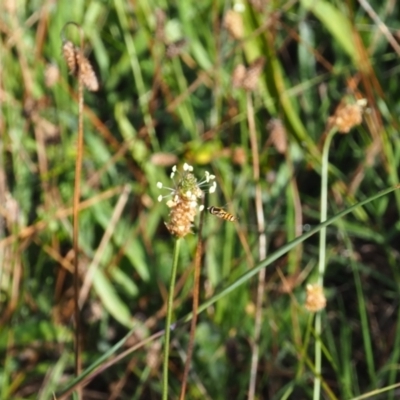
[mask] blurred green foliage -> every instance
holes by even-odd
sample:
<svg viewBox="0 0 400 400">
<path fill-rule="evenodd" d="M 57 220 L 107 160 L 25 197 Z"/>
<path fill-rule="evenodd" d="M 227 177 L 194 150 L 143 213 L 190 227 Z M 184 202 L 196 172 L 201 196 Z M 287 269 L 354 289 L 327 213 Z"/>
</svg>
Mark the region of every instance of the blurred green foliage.
<svg viewBox="0 0 400 400">
<path fill-rule="evenodd" d="M 380 26 L 358 3 L 318 1 L 287 2 L 256 0 L 243 3 L 243 12 L 237 14 L 236 29 L 243 23 L 243 37 L 235 39 L 226 20 L 227 12 L 240 4 L 220 1 L 36 1 L 3 1 L 0 6 L 0 349 L 0 399 L 50 399 L 70 381 L 73 372 L 72 205 L 78 122 L 77 81 L 69 74 L 61 53 L 63 27 L 69 20 L 80 24 L 85 34 L 85 51 L 101 83 L 99 92 L 85 92 L 84 147 L 79 253 L 82 283 L 91 265 L 97 260 L 90 292 L 83 305 L 83 366 L 94 363 L 133 327 L 134 334 L 125 345 L 130 346 L 163 328 L 167 290 L 174 243 L 164 225 L 169 207 L 158 201 L 157 181 L 173 187 L 169 176 L 173 165 L 192 164 L 199 179 L 206 169 L 217 176 L 218 193 L 207 196 L 207 204 L 225 207 L 240 218 L 237 225 L 205 215 L 201 302 L 214 295 L 258 263 L 258 239 L 254 201 L 256 184 L 261 185 L 269 254 L 299 234 L 295 221 L 301 221 L 301 230 L 318 223 L 320 204 L 320 151 L 329 120 L 339 104 L 366 97 L 368 104 L 363 123 L 344 135 L 335 136 L 330 157 L 328 216 L 398 183 L 400 156 L 398 117 L 400 111 L 398 51 L 388 41 L 399 31 L 399 3 L 370 3 L 382 22 Z M 397 382 L 400 348 L 399 287 L 400 193 L 373 202 L 328 228 L 328 263 L 325 281 L 328 304 L 323 313 L 323 379 L 330 391 L 324 391 L 325 398 L 350 398 Z M 313 237 L 267 269 L 256 392 L 259 399 L 312 398 L 314 336 L 310 330 L 311 316 L 304 308 L 306 282 L 315 282 L 319 238 Z M 253 335 L 257 281 L 254 277 L 200 314 L 192 369 L 187 394 L 187 399 L 241 399 L 247 396 Z M 160 346 L 146 345 L 95 377 L 84 390 L 84 398 L 160 399 Z M 186 238 L 182 249 L 176 295 L 175 320 L 190 312 L 194 254 L 198 237 L 195 233 Z M 171 398 L 177 398 L 188 337 L 187 325 L 173 330 L 170 366 Z M 248 67 L 260 55 L 266 60 L 252 92 L 236 87 L 231 74 L 240 63 Z M 249 139 L 249 100 L 253 107 L 259 152 L 261 179 L 255 183 Z M 279 152 L 267 124 L 272 118 L 281 120 L 288 149 Z M 130 192 L 122 213 L 113 219 L 117 203 L 126 187 Z M 70 25 L 63 32 L 65 38 L 79 44 L 78 30 Z M 396 398 L 393 390 L 381 398 Z M 107 228 L 111 236 L 101 243 Z"/>
</svg>

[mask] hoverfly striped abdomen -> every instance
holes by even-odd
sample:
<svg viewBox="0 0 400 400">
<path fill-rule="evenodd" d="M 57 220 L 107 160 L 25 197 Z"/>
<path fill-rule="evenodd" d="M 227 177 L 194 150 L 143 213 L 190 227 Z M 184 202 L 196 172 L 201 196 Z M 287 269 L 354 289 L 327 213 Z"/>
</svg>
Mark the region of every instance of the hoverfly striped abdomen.
<svg viewBox="0 0 400 400">
<path fill-rule="evenodd" d="M 223 219 L 227 221 L 233 222 L 238 220 L 238 218 L 233 215 L 225 210 L 219 207 L 213 206 L 211 206 L 206 209 L 210 212 L 209 213 L 221 219 Z"/>
</svg>

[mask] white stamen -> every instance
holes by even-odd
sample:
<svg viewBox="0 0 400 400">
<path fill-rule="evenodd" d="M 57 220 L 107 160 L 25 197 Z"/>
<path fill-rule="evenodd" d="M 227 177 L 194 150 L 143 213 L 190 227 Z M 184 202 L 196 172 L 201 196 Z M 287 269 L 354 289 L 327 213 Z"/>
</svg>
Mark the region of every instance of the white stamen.
<svg viewBox="0 0 400 400">
<path fill-rule="evenodd" d="M 158 198 L 157 198 L 160 203 L 163 199 L 163 196 L 161 195 L 159 195 Z"/>
<path fill-rule="evenodd" d="M 174 176 L 176 171 L 177 171 L 177 167 L 175 164 L 172 168 L 172 171 L 170 175 L 170 177 L 172 180 Z"/>
<path fill-rule="evenodd" d="M 172 208 L 176 206 L 176 202 L 175 202 L 172 200 L 167 200 L 169 201 L 165 204 L 170 208 Z"/>
<path fill-rule="evenodd" d="M 157 182 L 157 186 L 160 190 L 163 186 L 164 185 L 160 182 Z"/>
<path fill-rule="evenodd" d="M 243 3 L 239 2 L 238 2 L 236 3 L 235 3 L 233 7 L 234 11 L 238 12 L 239 13 L 243 13 L 245 10 L 245 5 Z"/>
<path fill-rule="evenodd" d="M 183 168 L 184 171 L 191 171 L 189 172 L 193 171 L 193 167 L 190 165 L 186 163 L 184 163 Z"/>
</svg>

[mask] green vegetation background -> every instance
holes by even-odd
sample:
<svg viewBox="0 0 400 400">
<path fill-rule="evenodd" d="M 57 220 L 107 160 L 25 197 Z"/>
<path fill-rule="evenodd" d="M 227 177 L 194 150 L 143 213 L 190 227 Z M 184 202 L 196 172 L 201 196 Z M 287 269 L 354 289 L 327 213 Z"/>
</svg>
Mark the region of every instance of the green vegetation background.
<svg viewBox="0 0 400 400">
<path fill-rule="evenodd" d="M 82 282 L 89 268 L 95 271 L 83 309 L 83 363 L 90 366 L 133 327 L 127 348 L 163 328 L 169 275 L 172 262 L 173 240 L 163 224 L 169 215 L 165 202 L 158 203 L 158 180 L 171 187 L 169 176 L 173 165 L 192 164 L 199 179 L 206 170 L 217 176 L 218 192 L 207 197 L 208 204 L 222 206 L 239 217 L 239 224 L 221 221 L 210 215 L 205 215 L 201 302 L 213 296 L 258 262 L 258 240 L 254 202 L 255 184 L 261 184 L 268 254 L 294 238 L 298 219 L 305 228 L 319 223 L 321 147 L 329 118 L 343 99 L 367 98 L 368 106 L 363 123 L 348 133 L 334 137 L 330 157 L 328 217 L 399 182 L 399 6 L 398 2 L 370 3 L 377 15 L 364 12 L 363 2 L 325 1 L 243 1 L 243 39 L 235 40 L 224 24 L 224 16 L 235 4 L 218 0 L 186 1 L 19 1 L 2 1 L 0 8 L 0 351 L 0 399 L 49 399 L 73 377 L 72 225 L 71 212 L 77 136 L 77 81 L 69 75 L 61 51 L 61 28 L 70 20 L 81 24 L 85 34 L 86 51 L 102 86 L 97 93 L 85 92 L 84 147 L 79 253 Z M 325 285 L 328 306 L 322 313 L 323 372 L 324 398 L 347 399 L 397 383 L 400 353 L 399 277 L 400 251 L 399 193 L 394 193 L 355 211 L 328 228 Z M 306 283 L 314 282 L 318 260 L 318 238 L 314 236 L 268 268 L 264 293 L 256 392 L 259 399 L 312 398 L 315 337 L 311 328 L 312 315 L 304 309 Z M 257 285 L 256 276 L 205 310 L 199 318 L 187 399 L 244 399 L 248 391 Z M 94 378 L 85 389 L 83 398 L 160 399 L 162 346 L 158 340 L 143 347 Z M 182 245 L 175 305 L 175 320 L 191 311 L 193 261 L 197 238 L 196 231 Z M 188 324 L 173 331 L 170 370 L 170 398 L 177 398 L 188 340 Z M 256 88 L 251 94 L 232 86 L 232 72 L 238 64 L 248 65 L 260 55 L 267 59 Z M 261 173 L 260 181 L 255 183 L 249 139 L 249 97 L 253 104 Z M 273 146 L 267 123 L 275 117 L 283 121 L 289 145 L 284 155 Z M 66 28 L 65 36 L 79 44 L 75 29 Z M 378 398 L 396 398 L 394 389 Z M 165 27 L 160 23 L 164 11 Z"/>
</svg>

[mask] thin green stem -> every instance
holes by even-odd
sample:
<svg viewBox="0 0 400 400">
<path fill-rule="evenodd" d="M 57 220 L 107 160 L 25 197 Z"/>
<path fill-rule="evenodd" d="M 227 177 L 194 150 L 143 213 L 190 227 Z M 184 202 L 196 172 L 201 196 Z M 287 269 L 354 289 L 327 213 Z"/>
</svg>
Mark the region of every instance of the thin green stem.
<svg viewBox="0 0 400 400">
<path fill-rule="evenodd" d="M 178 263 L 181 238 L 177 238 L 175 244 L 172 268 L 170 282 L 168 297 L 167 307 L 167 311 L 165 329 L 164 353 L 163 366 L 163 384 L 162 399 L 167 400 L 168 396 L 168 364 L 169 358 L 170 336 L 170 329 L 172 317 L 173 304 L 175 283 L 176 279 L 177 267 Z"/>
<path fill-rule="evenodd" d="M 337 131 L 336 129 L 332 129 L 327 136 L 324 144 L 322 156 L 321 183 L 321 205 L 320 222 L 322 223 L 327 220 L 328 194 L 328 181 L 329 159 L 329 149 L 333 137 Z M 314 386 L 313 399 L 316 400 L 320 399 L 321 385 L 321 342 L 320 340 L 322 328 L 321 312 L 317 312 L 315 319 L 315 333 L 316 337 L 315 346 L 315 371 Z M 323 282 L 326 263 L 326 227 L 322 227 L 320 231 L 319 254 L 318 281 L 318 285 L 323 286 Z"/>
</svg>

